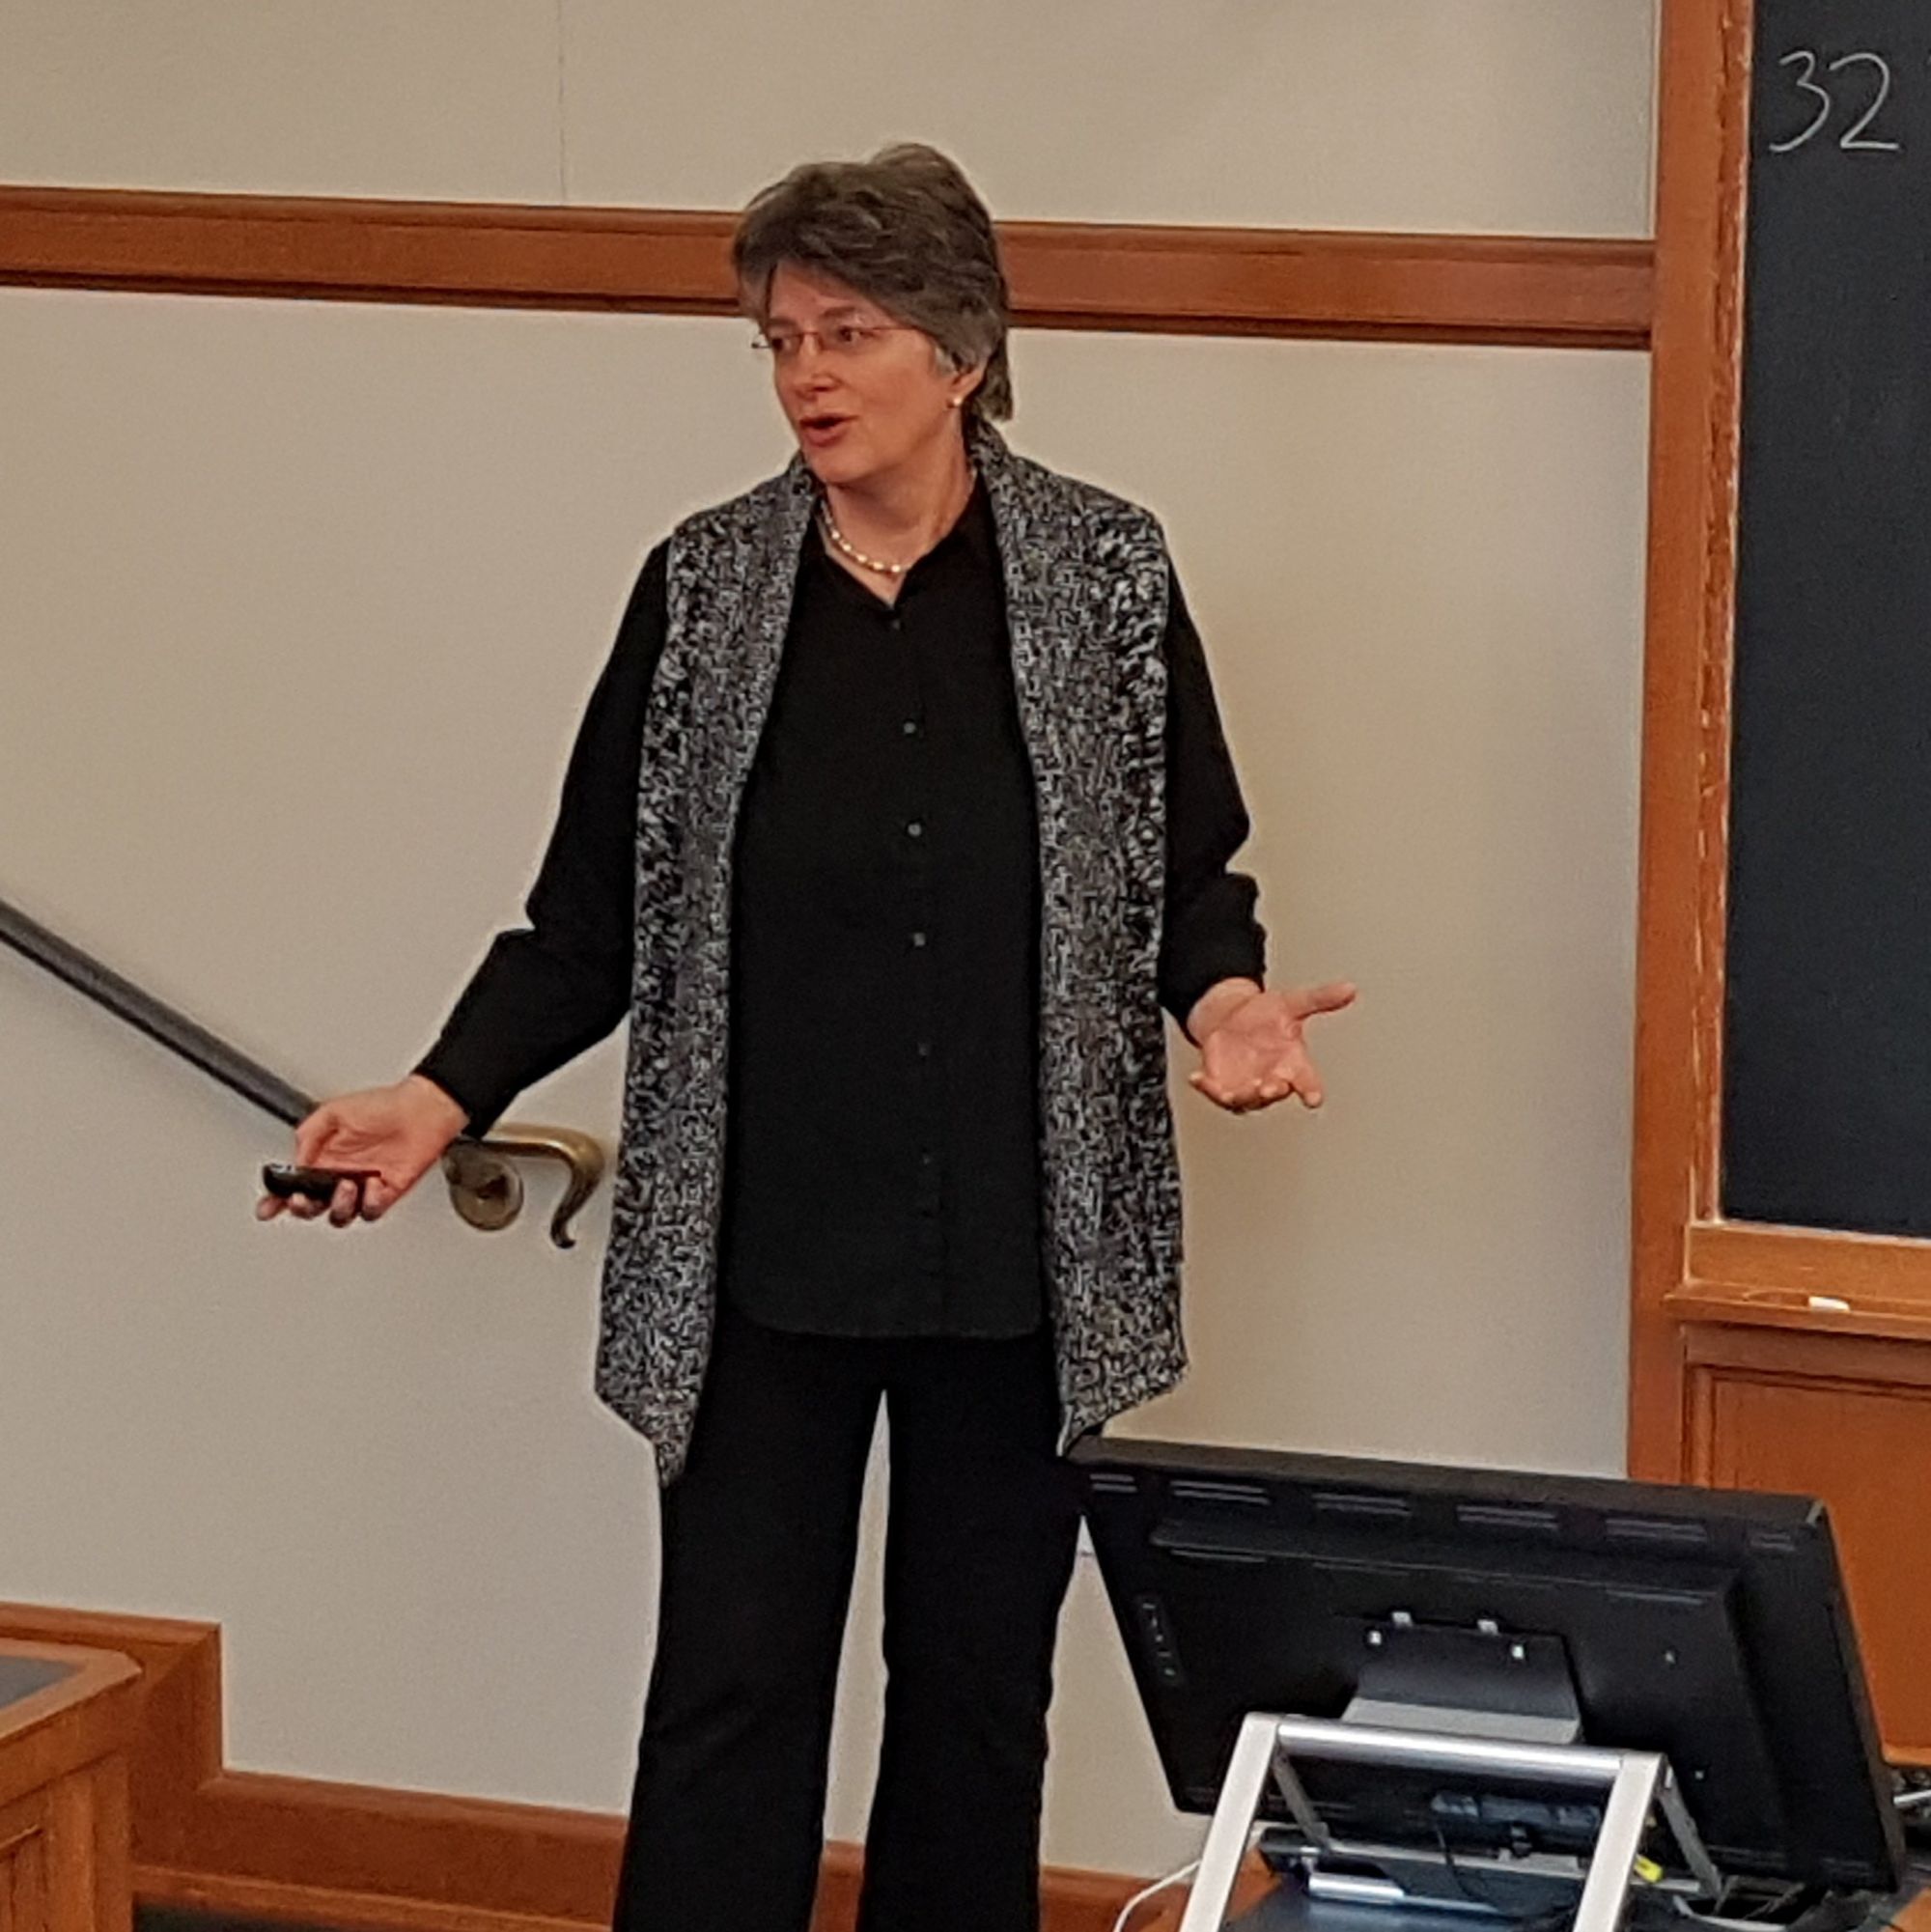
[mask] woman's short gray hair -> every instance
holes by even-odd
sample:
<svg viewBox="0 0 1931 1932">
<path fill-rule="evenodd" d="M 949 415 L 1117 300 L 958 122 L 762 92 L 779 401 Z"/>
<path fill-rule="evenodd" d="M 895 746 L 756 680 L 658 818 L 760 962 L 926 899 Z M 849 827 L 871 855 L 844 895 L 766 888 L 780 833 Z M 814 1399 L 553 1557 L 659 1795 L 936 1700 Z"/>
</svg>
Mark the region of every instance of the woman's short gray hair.
<svg viewBox="0 0 1931 1932">
<path fill-rule="evenodd" d="M 957 165 L 929 145 L 905 143 L 883 148 L 865 161 L 803 163 L 755 196 L 743 211 L 734 236 L 732 257 L 742 305 L 754 320 L 763 321 L 773 274 L 785 263 L 832 277 L 875 301 L 894 318 L 929 334 L 955 370 L 982 368 L 985 375 L 966 406 L 989 420 L 1005 420 L 1014 408 L 1006 341 L 1010 302 L 993 225 L 986 207 Z"/>
</svg>

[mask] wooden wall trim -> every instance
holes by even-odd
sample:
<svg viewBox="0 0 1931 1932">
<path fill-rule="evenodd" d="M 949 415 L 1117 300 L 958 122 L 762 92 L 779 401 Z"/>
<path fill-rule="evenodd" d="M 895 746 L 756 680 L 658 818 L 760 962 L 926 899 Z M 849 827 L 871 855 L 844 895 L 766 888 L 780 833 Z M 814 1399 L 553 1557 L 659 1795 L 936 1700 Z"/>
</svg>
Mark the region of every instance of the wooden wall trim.
<svg viewBox="0 0 1931 1932">
<path fill-rule="evenodd" d="M 1750 1224 L 1718 1222 L 1693 1225 L 1688 1234 L 1684 1279 L 1665 1299 L 1673 1318 L 1800 1329 L 1819 1334 L 1864 1334 L 1931 1341 L 1931 1242 Z"/>
<path fill-rule="evenodd" d="M 1630 1469 L 1651 1481 L 1682 1478 L 1686 1421 L 1682 1332 L 1667 1299 L 1684 1285 L 1688 1227 L 1715 1217 L 1732 604 L 1739 400 L 1749 13 L 1746 0 L 1664 0 L 1660 51 L 1658 243 L 1656 247 L 1636 1029 Z"/>
<path fill-rule="evenodd" d="M 115 1649 L 142 1668 L 142 1711 L 130 1758 L 134 1887 L 138 1901 L 378 1932 L 576 1932 L 607 1926 L 624 1830 L 620 1816 L 226 1770 L 222 1764 L 220 1633 L 217 1625 L 0 1603 L 0 1638 Z M 1115 1917 L 1143 1881 L 1109 1874 L 1058 1870 L 1046 1874 L 1044 1932 L 1109 1932 Z M 860 1855 L 852 1845 L 828 1847 L 814 1932 L 849 1932 L 855 1920 Z"/>
<path fill-rule="evenodd" d="M 33 287 L 669 314 L 731 314 L 727 212 L 223 195 L 0 186 L 0 284 Z M 1000 227 L 1020 322 L 1056 328 L 1642 349 L 1649 342 L 1651 249 L 1647 241 L 1015 221 Z"/>
<path fill-rule="evenodd" d="M 1931 1388 L 1931 1352 L 1918 1343 L 1873 1336 L 1842 1335 L 1820 1346 L 1813 1333 L 1713 1322 L 1691 1324 L 1685 1328 L 1686 1355 L 1691 1372 L 1716 1373 L 1855 1391 Z"/>
<path fill-rule="evenodd" d="M 1690 1281 L 1670 1293 L 1664 1306 L 1677 1323 L 1780 1330 L 1809 1337 L 1813 1349 L 1830 1345 L 1833 1336 L 1865 1336 L 1911 1344 L 1922 1352 L 1931 1338 L 1931 1309 L 1920 1303 L 1897 1303 L 1864 1300 L 1844 1310 L 1821 1309 L 1806 1298 L 1782 1290 Z M 1682 1479 L 1700 1482 L 1704 1478 L 1686 1473 Z"/>
</svg>

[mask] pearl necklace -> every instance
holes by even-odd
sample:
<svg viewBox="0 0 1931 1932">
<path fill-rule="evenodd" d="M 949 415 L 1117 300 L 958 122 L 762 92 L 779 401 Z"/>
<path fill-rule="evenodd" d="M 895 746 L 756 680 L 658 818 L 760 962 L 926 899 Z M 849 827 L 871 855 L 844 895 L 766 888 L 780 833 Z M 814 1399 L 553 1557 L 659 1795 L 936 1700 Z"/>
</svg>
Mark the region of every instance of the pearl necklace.
<svg viewBox="0 0 1931 1932">
<path fill-rule="evenodd" d="M 827 539 L 840 553 L 866 570 L 894 578 L 902 577 L 912 566 L 874 558 L 860 551 L 846 539 L 833 517 L 827 497 L 820 496 L 819 512 L 823 528 Z M 968 486 L 966 501 L 970 500 L 971 489 L 976 487 L 976 478 Z"/>
<path fill-rule="evenodd" d="M 911 566 L 873 558 L 860 551 L 846 539 L 833 518 L 828 502 L 821 502 L 820 513 L 825 534 L 837 550 L 864 569 L 895 578 L 903 576 Z"/>
</svg>

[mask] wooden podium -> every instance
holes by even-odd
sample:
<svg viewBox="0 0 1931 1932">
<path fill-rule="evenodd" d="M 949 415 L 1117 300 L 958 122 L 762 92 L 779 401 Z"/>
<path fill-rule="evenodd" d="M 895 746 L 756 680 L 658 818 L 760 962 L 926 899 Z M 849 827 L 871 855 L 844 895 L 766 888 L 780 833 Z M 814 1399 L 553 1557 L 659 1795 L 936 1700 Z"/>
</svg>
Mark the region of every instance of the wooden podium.
<svg viewBox="0 0 1931 1932">
<path fill-rule="evenodd" d="M 119 1654 L 59 1646 L 0 1642 L 0 1932 L 129 1932 L 131 1918 L 126 1755 L 137 1713 L 139 1670 Z"/>
</svg>

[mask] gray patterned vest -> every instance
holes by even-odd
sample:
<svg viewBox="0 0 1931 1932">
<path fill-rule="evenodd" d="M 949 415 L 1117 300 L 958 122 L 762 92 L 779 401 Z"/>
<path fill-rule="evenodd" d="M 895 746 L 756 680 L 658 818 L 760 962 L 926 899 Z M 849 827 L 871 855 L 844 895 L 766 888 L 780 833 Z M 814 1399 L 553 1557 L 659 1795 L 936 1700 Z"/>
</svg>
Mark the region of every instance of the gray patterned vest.
<svg viewBox="0 0 1931 1932">
<path fill-rule="evenodd" d="M 1066 1441 L 1172 1386 L 1185 1366 L 1179 1323 L 1179 1195 L 1156 977 L 1163 889 L 1166 551 L 1157 521 L 1142 510 L 1012 454 L 993 432 L 974 428 L 971 454 L 986 487 L 1002 563 L 1019 710 L 1036 787 L 1041 862 L 1040 1010 L 1043 1240 Z M 733 851 L 739 808 L 767 718 L 816 496 L 799 459 L 783 474 L 678 526 L 668 549 L 668 632 L 646 712 L 639 806 L 636 965 L 623 1131 L 603 1283 L 598 1393 L 654 1444 L 662 1482 L 683 1469 L 706 1368 L 715 1306 L 717 1239 L 726 1120 Z"/>
</svg>

